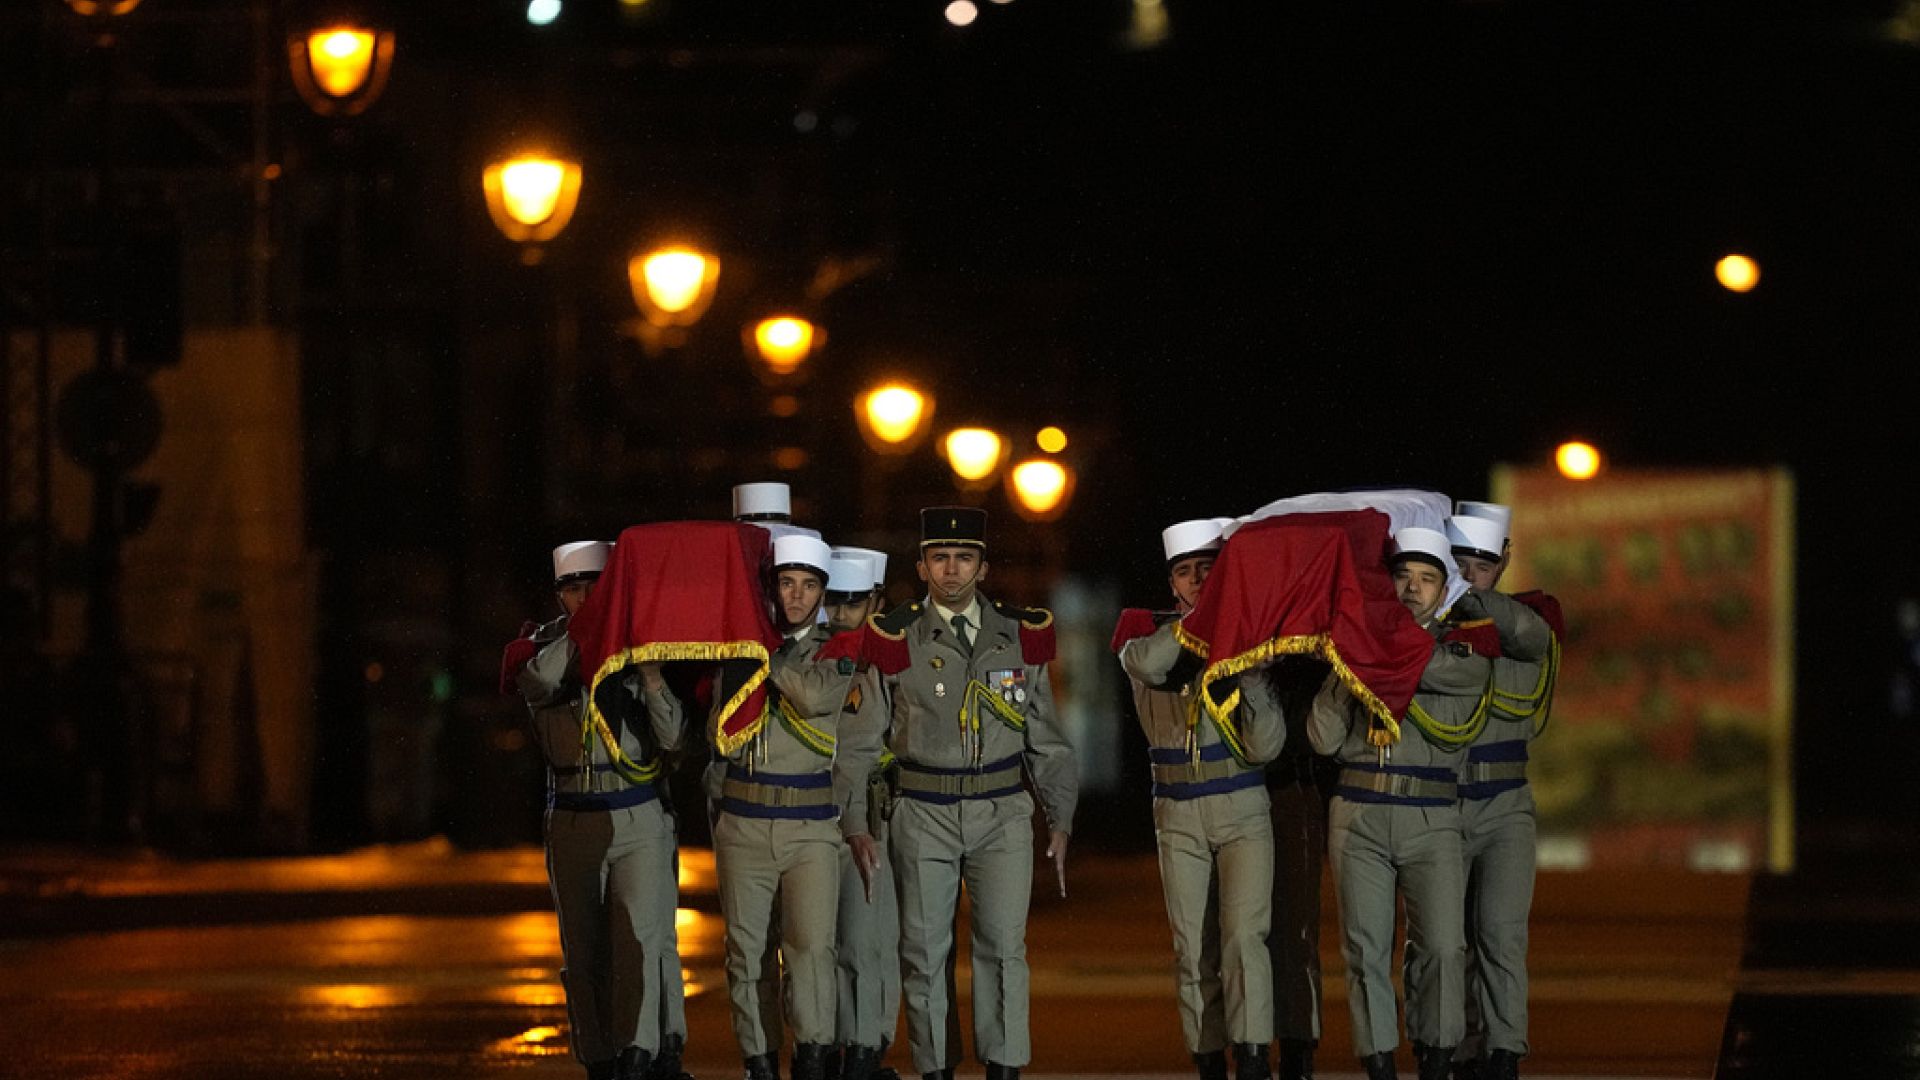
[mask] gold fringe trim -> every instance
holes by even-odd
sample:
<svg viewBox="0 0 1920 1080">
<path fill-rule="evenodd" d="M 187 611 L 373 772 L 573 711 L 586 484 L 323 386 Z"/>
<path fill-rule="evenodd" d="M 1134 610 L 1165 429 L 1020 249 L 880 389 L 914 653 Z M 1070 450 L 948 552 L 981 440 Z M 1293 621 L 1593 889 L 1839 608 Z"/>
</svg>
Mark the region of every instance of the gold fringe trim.
<svg viewBox="0 0 1920 1080">
<path fill-rule="evenodd" d="M 1213 683 L 1285 655 L 1309 655 L 1327 662 L 1338 679 L 1388 733 L 1391 741 L 1398 741 L 1400 734 L 1399 722 L 1379 697 L 1361 682 L 1346 663 L 1329 635 L 1325 633 L 1276 637 L 1236 656 L 1210 664 L 1202 674 L 1199 691 L 1208 712 L 1217 725 L 1231 725 L 1231 713 L 1239 704 L 1239 693 L 1237 689 L 1222 703 L 1216 704 L 1208 691 Z M 1176 634 L 1185 645 L 1189 639 L 1177 627 Z M 1204 642 L 1198 650 L 1204 656 Z"/>
<path fill-rule="evenodd" d="M 596 725 L 604 740 L 611 740 L 611 733 L 595 702 L 595 692 L 602 681 L 630 664 L 684 660 L 727 660 L 750 659 L 758 661 L 758 668 L 712 717 L 712 736 L 714 744 L 721 754 L 730 756 L 751 740 L 765 724 L 768 716 L 766 709 L 749 726 L 736 735 L 723 735 L 722 726 L 768 678 L 771 656 L 765 645 L 755 641 L 719 643 L 679 642 L 655 643 L 622 650 L 603 661 L 590 683 L 587 704 L 590 721 Z M 609 744 L 617 765 L 625 758 L 616 745 Z"/>
</svg>

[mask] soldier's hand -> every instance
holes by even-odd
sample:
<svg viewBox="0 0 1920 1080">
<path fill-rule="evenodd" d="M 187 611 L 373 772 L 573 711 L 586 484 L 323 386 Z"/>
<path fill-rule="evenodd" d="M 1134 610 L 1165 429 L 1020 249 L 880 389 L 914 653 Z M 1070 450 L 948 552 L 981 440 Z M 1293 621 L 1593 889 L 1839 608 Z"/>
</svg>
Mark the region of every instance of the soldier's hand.
<svg viewBox="0 0 1920 1080">
<path fill-rule="evenodd" d="M 1046 857 L 1054 863 L 1060 896 L 1065 899 L 1067 893 L 1066 888 L 1065 869 L 1069 838 L 1069 834 L 1062 830 L 1053 830 L 1050 835 L 1050 842 L 1046 851 Z"/>
<path fill-rule="evenodd" d="M 638 665 L 640 675 L 644 686 L 649 690 L 659 690 L 665 687 L 661 662 L 650 662 Z"/>
<path fill-rule="evenodd" d="M 862 834 L 846 838 L 855 863 L 865 888 L 867 902 L 871 903 L 873 898 L 873 881 L 878 868 L 877 846 L 870 835 Z"/>
</svg>

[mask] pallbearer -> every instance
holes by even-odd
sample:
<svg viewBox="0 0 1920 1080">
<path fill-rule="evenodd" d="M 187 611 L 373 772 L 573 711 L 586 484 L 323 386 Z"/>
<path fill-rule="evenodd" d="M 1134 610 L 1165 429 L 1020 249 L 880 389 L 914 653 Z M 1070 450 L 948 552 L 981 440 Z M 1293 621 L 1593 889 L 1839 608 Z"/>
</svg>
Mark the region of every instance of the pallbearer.
<svg viewBox="0 0 1920 1080">
<path fill-rule="evenodd" d="M 1494 686 L 1486 726 L 1468 750 L 1461 788 L 1461 813 L 1465 839 L 1467 967 L 1466 994 L 1467 1033 L 1456 1055 L 1456 1076 L 1480 1076 L 1500 1080 L 1518 1077 L 1518 1061 L 1528 1053 L 1528 988 L 1526 958 L 1536 850 L 1535 807 L 1526 775 L 1529 743 L 1545 722 L 1557 660 L 1557 638 L 1549 620 L 1534 612 L 1531 603 L 1558 620 L 1558 604 L 1539 593 L 1516 599 L 1496 591 L 1509 559 L 1509 508 L 1498 504 L 1461 502 L 1446 528 L 1452 552 L 1473 591 L 1454 606 L 1462 615 L 1496 614 L 1516 628 L 1511 640 L 1502 637 L 1502 656 L 1494 661 Z"/>
<path fill-rule="evenodd" d="M 962 506 L 923 509 L 918 572 L 928 596 L 868 621 L 868 658 L 880 672 L 891 711 L 886 746 L 898 760 L 898 789 L 889 838 L 899 894 L 904 998 L 915 1068 L 925 1076 L 951 1076 L 961 1050 L 946 1028 L 949 1005 L 945 968 L 954 945 L 954 914 L 963 883 L 971 903 L 974 1043 L 989 1080 L 1015 1080 L 1030 1057 L 1025 930 L 1033 876 L 1033 787 L 1045 816 L 1050 837 L 1046 853 L 1064 895 L 1066 853 L 1078 788 L 1072 747 L 1054 712 L 1047 664 L 1055 655 L 1051 613 L 988 601 L 978 590 L 987 575 L 985 511 Z"/>
<path fill-rule="evenodd" d="M 587 599 L 608 560 L 611 545 L 594 540 L 563 544 L 553 551 L 554 588 L 564 615 L 509 646 L 503 665 L 503 683 L 511 678 L 530 705 L 535 736 L 548 765 L 547 862 L 564 956 L 562 979 L 568 1006 L 572 1052 L 594 1080 L 675 1080 L 685 1042 L 684 989 L 675 935 L 677 892 L 674 822 L 662 795 L 656 727 L 679 728 L 681 707 L 667 689 L 656 664 L 640 665 L 608 699 L 623 707 L 606 710 L 605 726 L 589 719 L 574 640 L 566 633 L 569 620 Z"/>
<path fill-rule="evenodd" d="M 1114 643 L 1132 682 L 1136 711 L 1148 742 L 1153 774 L 1153 811 L 1163 890 L 1176 954 L 1176 989 L 1184 1035 L 1202 1080 L 1225 1080 L 1228 1074 L 1227 1046 L 1231 1043 L 1235 1080 L 1266 1080 L 1273 1018 L 1272 985 L 1267 946 L 1274 859 L 1274 840 L 1262 764 L 1280 752 L 1285 726 L 1259 675 L 1250 671 L 1240 679 L 1244 704 L 1231 721 L 1221 721 L 1201 706 L 1191 680 L 1199 671 L 1174 635 L 1174 620 L 1192 610 L 1220 546 L 1221 523 L 1204 518 L 1172 525 L 1161 534 L 1175 610 L 1154 615 L 1136 610 L 1125 613 Z"/>
<path fill-rule="evenodd" d="M 870 1080 L 877 1076 L 897 1080 L 897 1074 L 880 1064 L 896 1030 L 900 1004 L 899 915 L 887 833 L 891 799 L 888 777 L 891 763 L 876 753 L 856 754 L 848 749 L 864 736 L 876 751 L 889 713 L 879 676 L 869 667 L 857 674 L 842 711 L 842 752 L 836 761 L 835 791 L 844 795 L 840 824 L 848 845 L 842 856 L 836 961 L 838 972 L 837 1025 L 841 1057 L 841 1080 Z M 865 549 L 834 547 L 826 601 L 829 629 L 836 633 L 859 630 L 877 607 L 874 553 Z"/>
<path fill-rule="evenodd" d="M 834 1039 L 835 980 L 834 941 L 842 842 L 837 822 L 838 808 L 831 782 L 837 721 L 853 674 L 853 662 L 814 659 L 830 635 L 815 622 L 828 573 L 829 547 L 813 537 L 786 535 L 773 541 L 775 588 L 785 641 L 771 657 L 769 714 L 755 733 L 726 759 L 714 838 L 722 910 L 726 926 L 726 966 L 733 1024 L 749 1080 L 767 1080 L 776 1075 L 780 1036 L 762 1021 L 762 988 L 776 910 L 788 984 L 788 1020 L 793 1033 L 793 1080 L 822 1080 L 827 1049 Z M 662 742 L 676 742 L 682 735 L 678 729 L 662 732 Z"/>
</svg>

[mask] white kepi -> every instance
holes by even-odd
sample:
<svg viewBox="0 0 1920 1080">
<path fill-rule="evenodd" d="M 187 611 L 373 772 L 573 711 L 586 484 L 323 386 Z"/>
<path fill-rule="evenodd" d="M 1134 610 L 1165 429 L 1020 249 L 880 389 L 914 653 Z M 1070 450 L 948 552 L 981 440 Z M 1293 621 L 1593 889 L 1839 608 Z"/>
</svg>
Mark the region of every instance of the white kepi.
<svg viewBox="0 0 1920 1080">
<path fill-rule="evenodd" d="M 1489 562 L 1500 562 L 1506 539 L 1505 530 L 1499 522 L 1491 518 L 1456 515 L 1448 520 L 1446 527 L 1447 537 L 1454 553 L 1483 559 Z"/>
<path fill-rule="evenodd" d="M 875 585 L 872 574 L 872 563 L 866 558 L 858 555 L 844 556 L 836 554 L 830 558 L 826 588 L 829 599 L 862 600 L 868 597 Z"/>
<path fill-rule="evenodd" d="M 1443 569 L 1446 575 L 1445 592 L 1435 614 L 1443 616 L 1460 596 L 1471 588 L 1460 574 L 1458 565 L 1452 554 L 1449 539 L 1443 532 L 1425 527 L 1414 526 L 1397 530 L 1392 537 L 1393 556 L 1414 555 L 1429 557 Z"/>
<path fill-rule="evenodd" d="M 553 549 L 552 558 L 554 581 L 556 586 L 578 578 L 603 572 L 609 560 L 612 545 L 602 541 L 579 541 L 563 544 Z"/>
<path fill-rule="evenodd" d="M 797 567 L 812 570 L 819 574 L 823 581 L 828 579 L 831 560 L 830 548 L 825 542 L 815 537 L 799 535 L 776 536 L 773 543 L 773 564 L 775 570 Z"/>
<path fill-rule="evenodd" d="M 1163 552 L 1169 567 L 1181 560 L 1197 554 L 1218 551 L 1222 543 L 1223 519 L 1205 518 L 1179 522 L 1164 529 L 1162 533 Z"/>
<path fill-rule="evenodd" d="M 1494 521 L 1498 523 L 1503 543 L 1510 533 L 1512 513 L 1511 507 L 1496 503 L 1461 500 L 1456 504 L 1454 518 L 1471 517 Z"/>
<path fill-rule="evenodd" d="M 735 485 L 732 490 L 733 518 L 738 521 L 753 522 L 786 522 L 791 520 L 791 495 L 789 485 L 783 482 L 757 482 Z"/>
<path fill-rule="evenodd" d="M 865 560 L 869 565 L 874 588 L 880 588 L 885 586 L 888 557 L 886 553 L 875 549 L 846 545 L 833 545 L 830 550 L 833 558 L 857 558 Z"/>
</svg>

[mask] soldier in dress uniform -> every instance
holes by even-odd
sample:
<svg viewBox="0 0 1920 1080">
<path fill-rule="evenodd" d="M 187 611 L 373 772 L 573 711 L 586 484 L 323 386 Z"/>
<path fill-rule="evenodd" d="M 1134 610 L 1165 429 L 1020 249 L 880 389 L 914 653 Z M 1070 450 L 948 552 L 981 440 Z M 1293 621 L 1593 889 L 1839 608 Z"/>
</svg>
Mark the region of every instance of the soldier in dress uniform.
<svg viewBox="0 0 1920 1080">
<path fill-rule="evenodd" d="M 951 1077 L 961 1052 L 947 1025 L 950 1007 L 946 968 L 954 948 L 954 917 L 962 884 L 971 899 L 974 1048 L 990 1080 L 1015 1080 L 1030 1057 L 1025 931 L 1032 884 L 1034 788 L 1050 830 L 1046 852 L 1064 896 L 1066 855 L 1078 785 L 1072 748 L 1055 714 L 1046 666 L 1054 651 L 1051 613 L 989 601 L 977 591 L 987 572 L 984 510 L 964 506 L 924 509 L 917 571 L 929 595 L 868 621 L 869 657 L 880 672 L 890 714 L 885 741 L 899 771 L 889 840 L 900 901 L 903 995 L 915 1068 L 925 1077 Z"/>
<path fill-rule="evenodd" d="M 597 540 L 564 544 L 553 551 L 554 587 L 564 615 L 509 646 L 502 673 L 512 677 L 531 708 L 534 733 L 547 763 L 548 793 L 544 827 L 549 871 L 565 964 L 562 975 L 569 1013 L 571 1050 L 593 1080 L 673 1080 L 680 1075 L 686 1032 L 682 970 L 676 940 L 677 879 L 674 869 L 676 840 L 654 728 L 679 725 L 682 711 L 654 664 L 641 666 L 601 695 L 604 724 L 594 722 L 587 711 L 577 649 L 565 630 L 607 563 L 611 545 Z"/>
<path fill-rule="evenodd" d="M 842 1080 L 869 1080 L 880 1075 L 898 1080 L 893 1070 L 880 1065 L 898 1024 L 900 997 L 898 901 L 887 846 L 888 762 L 849 752 L 836 759 L 835 791 L 846 794 L 839 823 L 849 843 L 842 856 L 836 962 L 838 970 L 837 1026 Z M 866 549 L 834 547 L 826 601 L 829 630 L 838 633 L 859 630 L 878 607 L 874 554 Z M 846 746 L 863 737 L 876 745 L 888 712 L 879 676 L 869 667 L 858 672 L 843 708 L 842 737 Z"/>
<path fill-rule="evenodd" d="M 1455 1077 L 1509 1080 L 1518 1076 L 1518 1061 L 1528 1053 L 1526 956 L 1536 848 L 1536 810 L 1525 772 L 1529 745 L 1544 719 L 1550 696 L 1554 634 L 1548 622 L 1523 603 L 1496 590 L 1509 560 L 1509 508 L 1498 504 L 1461 502 L 1446 527 L 1452 552 L 1473 592 L 1455 604 L 1455 619 L 1485 612 L 1512 626 L 1493 665 L 1494 689 L 1485 726 L 1468 750 L 1460 790 L 1465 849 L 1467 962 L 1465 999 L 1467 1032 L 1455 1055 Z"/>
<path fill-rule="evenodd" d="M 1155 618 L 1159 628 L 1123 642 L 1118 655 L 1132 682 L 1137 715 L 1148 741 L 1153 773 L 1153 812 L 1163 891 L 1176 954 L 1176 987 L 1184 1035 L 1201 1080 L 1227 1080 L 1227 1044 L 1232 1046 L 1235 1080 L 1268 1080 L 1268 1045 L 1273 1036 L 1272 978 L 1267 948 L 1275 848 L 1262 764 L 1280 753 L 1286 725 L 1267 692 L 1262 673 L 1248 672 L 1241 679 L 1242 706 L 1228 725 L 1203 707 L 1190 680 L 1198 673 L 1174 633 L 1174 621 L 1192 610 L 1221 544 L 1222 524 L 1212 518 L 1177 523 L 1162 532 L 1162 545 L 1177 610 Z"/>
<path fill-rule="evenodd" d="M 854 662 L 814 659 L 830 635 L 816 621 L 830 562 L 828 546 L 816 538 L 788 534 L 773 541 L 773 572 L 785 641 L 770 659 L 768 717 L 750 740 L 726 757 L 714 843 L 726 937 L 726 966 L 734 1029 L 749 1080 L 769 1080 L 775 1075 L 779 1046 L 763 1022 L 763 982 L 776 910 L 788 985 L 789 1022 L 793 1031 L 793 1080 L 821 1080 L 835 1031 L 835 937 L 842 841 L 837 822 L 840 807 L 831 783 L 837 721 L 854 672 Z M 662 730 L 661 743 L 678 746 L 682 729 Z"/>
<path fill-rule="evenodd" d="M 1435 635 L 1435 648 L 1397 740 L 1332 675 L 1314 702 L 1308 733 L 1315 749 L 1338 758 L 1341 769 L 1330 811 L 1329 849 L 1339 907 L 1355 1050 L 1371 1080 L 1397 1076 L 1393 1054 L 1400 1040 L 1391 974 L 1396 894 L 1404 900 L 1410 954 L 1406 975 L 1410 1001 L 1421 1004 L 1407 1017 L 1408 1037 L 1417 1045 L 1421 1080 L 1444 1080 L 1462 1034 L 1463 902 L 1463 848 L 1456 787 L 1464 750 L 1428 734 L 1447 732 L 1468 722 L 1488 694 L 1492 662 L 1462 643 L 1442 643 L 1441 605 L 1457 572 L 1444 534 L 1414 526 L 1395 533 L 1390 563 L 1399 597 L 1419 624 Z"/>
</svg>

